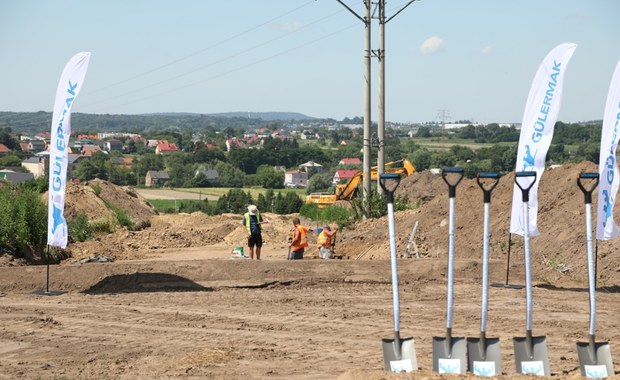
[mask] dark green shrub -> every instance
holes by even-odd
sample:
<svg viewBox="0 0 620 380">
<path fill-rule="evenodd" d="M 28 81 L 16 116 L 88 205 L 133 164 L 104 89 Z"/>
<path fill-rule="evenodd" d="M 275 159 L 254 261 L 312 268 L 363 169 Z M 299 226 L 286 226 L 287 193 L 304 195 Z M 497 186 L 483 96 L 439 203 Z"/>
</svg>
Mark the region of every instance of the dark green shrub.
<svg viewBox="0 0 620 380">
<path fill-rule="evenodd" d="M 88 218 L 86 214 L 82 212 L 76 216 L 70 221 L 68 223 L 69 232 L 69 236 L 76 241 L 82 242 L 88 240 L 92 237 L 92 232 L 90 227 Z"/>
</svg>

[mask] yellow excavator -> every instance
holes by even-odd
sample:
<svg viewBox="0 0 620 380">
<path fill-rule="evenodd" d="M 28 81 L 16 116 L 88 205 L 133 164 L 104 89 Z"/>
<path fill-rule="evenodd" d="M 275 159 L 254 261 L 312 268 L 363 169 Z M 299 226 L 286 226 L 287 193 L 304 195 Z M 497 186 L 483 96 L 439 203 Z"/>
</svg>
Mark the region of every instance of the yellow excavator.
<svg viewBox="0 0 620 380">
<path fill-rule="evenodd" d="M 363 182 L 364 174 L 363 170 L 359 170 L 346 184 L 336 184 L 335 194 L 323 193 L 313 193 L 306 196 L 306 203 L 315 203 L 319 208 L 323 208 L 332 205 L 341 200 L 351 201 L 355 196 L 359 185 Z M 404 177 L 408 177 L 416 171 L 412 163 L 406 159 L 400 160 L 386 163 L 384 171 L 386 173 L 399 174 Z M 371 168 L 370 173 L 371 181 L 377 181 L 377 166 Z"/>
</svg>

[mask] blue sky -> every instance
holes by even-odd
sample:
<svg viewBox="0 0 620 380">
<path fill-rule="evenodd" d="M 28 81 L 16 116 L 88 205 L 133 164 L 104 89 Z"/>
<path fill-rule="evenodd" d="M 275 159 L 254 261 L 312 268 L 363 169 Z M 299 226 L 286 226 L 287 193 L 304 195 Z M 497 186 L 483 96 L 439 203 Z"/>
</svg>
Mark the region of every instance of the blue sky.
<svg viewBox="0 0 620 380">
<path fill-rule="evenodd" d="M 67 60 L 78 51 L 91 51 L 92 56 L 82 91 L 73 108 L 73 112 L 121 114 L 164 112 L 299 112 L 310 116 L 339 119 L 363 115 L 364 87 L 363 74 L 364 24 L 334 0 L 177 0 L 142 0 L 70 1 L 0 0 L 0 111 L 51 111 L 59 76 Z M 479 122 L 520 122 L 531 82 L 543 57 L 557 44 L 569 42 L 579 44 L 566 72 L 563 100 L 559 121 L 572 122 L 602 118 L 610 80 L 620 56 L 620 0 L 423 0 L 415 2 L 386 24 L 386 120 L 398 122 L 438 121 L 438 111 L 446 109 L 453 121 L 467 119 Z M 372 59 L 372 119 L 377 120 L 378 89 L 378 61 Z M 405 5 L 409 0 L 387 0 L 388 18 Z M 373 20 L 372 49 L 378 49 L 378 24 Z M 345 1 L 352 8 L 363 16 L 363 1 Z"/>
</svg>

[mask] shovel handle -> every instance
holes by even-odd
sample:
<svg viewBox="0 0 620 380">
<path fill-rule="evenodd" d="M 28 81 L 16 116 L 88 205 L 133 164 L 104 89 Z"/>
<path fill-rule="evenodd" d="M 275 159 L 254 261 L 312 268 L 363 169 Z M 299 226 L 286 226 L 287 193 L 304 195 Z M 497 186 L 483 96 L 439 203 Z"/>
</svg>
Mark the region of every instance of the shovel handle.
<svg viewBox="0 0 620 380">
<path fill-rule="evenodd" d="M 578 186 L 584 194 L 585 202 L 587 204 L 592 204 L 592 194 L 595 189 L 599 183 L 599 174 L 590 172 L 588 173 L 580 173 L 577 179 Z M 589 180 L 591 181 L 589 189 L 584 186 L 584 180 Z"/>
<path fill-rule="evenodd" d="M 484 203 L 490 203 L 491 197 L 491 193 L 499 182 L 500 177 L 499 173 L 479 173 L 477 177 L 477 182 L 479 186 L 482 190 L 484 194 Z M 486 184 L 480 180 L 488 179 L 493 180 L 486 183 Z"/>
<path fill-rule="evenodd" d="M 537 177 L 537 172 L 535 171 L 520 171 L 515 173 L 515 182 L 517 186 L 521 189 L 522 193 L 522 201 L 525 202 L 529 202 L 529 191 L 532 187 L 536 181 Z M 534 177 L 533 182 L 532 180 L 529 186 L 525 187 L 521 185 L 518 179 L 520 178 L 524 178 L 525 177 Z"/>
<path fill-rule="evenodd" d="M 381 187 L 387 195 L 387 199 L 388 203 L 393 203 L 393 197 L 394 193 L 399 185 L 401 178 L 400 174 L 392 173 L 385 173 L 380 175 L 379 183 Z M 393 184 L 388 187 L 389 181 Z"/>
<path fill-rule="evenodd" d="M 455 198 L 456 188 L 462 179 L 464 175 L 464 169 L 455 167 L 447 167 L 442 170 L 442 177 L 444 181 L 449 187 L 449 198 Z M 448 178 L 449 175 L 451 175 L 451 179 Z"/>
</svg>

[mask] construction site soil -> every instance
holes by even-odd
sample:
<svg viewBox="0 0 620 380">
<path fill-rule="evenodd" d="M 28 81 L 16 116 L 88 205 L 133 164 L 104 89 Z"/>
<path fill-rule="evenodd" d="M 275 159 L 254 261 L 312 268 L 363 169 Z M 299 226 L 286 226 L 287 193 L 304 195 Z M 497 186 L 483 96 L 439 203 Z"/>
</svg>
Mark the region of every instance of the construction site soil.
<svg viewBox="0 0 620 380">
<path fill-rule="evenodd" d="M 337 238 L 336 249 L 342 260 L 318 260 L 315 246 L 316 234 L 310 233 L 310 247 L 303 261 L 287 261 L 287 241 L 295 215 L 263 214 L 270 222 L 263 225 L 264 246 L 261 260 L 231 259 L 232 248 L 245 245 L 246 235 L 240 215 L 160 214 L 133 188 L 121 188 L 103 181 L 68 186 L 65 214 L 69 219 L 84 212 L 93 223 L 116 223 L 113 208 L 123 210 L 140 230 L 120 228 L 85 242 L 69 242 L 66 260 L 50 266 L 48 278 L 45 265 L 28 265 L 4 255 L 0 259 L 0 379 L 33 378 L 159 379 L 168 378 L 249 379 L 444 379 L 456 377 L 432 372 L 432 338 L 445 335 L 448 237 L 448 188 L 441 177 L 423 171 L 402 180 L 396 194 L 407 198 L 419 208 L 395 213 L 399 279 L 401 335 L 414 337 L 419 370 L 405 375 L 384 372 L 381 338 L 394 338 L 393 314 L 387 217 L 362 221 L 346 227 Z M 533 289 L 533 334 L 547 337 L 551 375 L 555 378 L 580 378 L 576 341 L 587 341 L 589 314 L 584 197 L 575 181 L 580 172 L 598 171 L 596 165 L 586 162 L 546 171 L 540 179 L 538 221 L 540 235 L 531 238 Z M 512 246 L 508 244 L 514 173 L 502 177 L 492 196 L 490 211 L 490 281 L 499 285 L 489 288 L 489 317 L 487 335 L 500 338 L 503 364 L 501 378 L 527 378 L 516 374 L 512 338 L 525 336 L 525 290 L 501 286 L 507 283 L 524 285 L 524 244 L 522 236 L 512 235 Z M 463 179 L 456 191 L 456 216 L 453 335 L 478 338 L 480 325 L 483 212 L 483 195 L 475 180 Z M 610 342 L 616 373 L 612 378 L 620 379 L 620 317 L 620 241 L 598 241 L 596 341 Z M 403 257 L 415 223 L 417 230 L 410 248 L 411 257 Z M 39 290 L 64 291 L 56 296 L 37 294 Z M 319 225 L 302 220 L 310 229 Z M 505 278 L 510 251 L 509 279 Z"/>
</svg>

